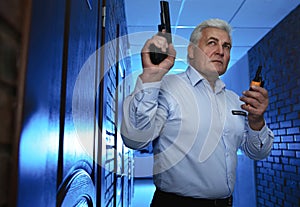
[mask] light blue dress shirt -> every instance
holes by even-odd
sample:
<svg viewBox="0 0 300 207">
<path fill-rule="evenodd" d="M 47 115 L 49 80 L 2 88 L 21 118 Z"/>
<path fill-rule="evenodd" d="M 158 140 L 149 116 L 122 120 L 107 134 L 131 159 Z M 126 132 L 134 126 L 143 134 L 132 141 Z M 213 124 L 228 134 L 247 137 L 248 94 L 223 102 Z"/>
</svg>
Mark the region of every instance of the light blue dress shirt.
<svg viewBox="0 0 300 207">
<path fill-rule="evenodd" d="M 201 198 L 222 198 L 229 197 L 233 191 L 236 176 L 237 152 L 239 148 L 249 157 L 256 160 L 265 158 L 271 151 L 274 136 L 266 125 L 259 131 L 252 130 L 248 124 L 246 112 L 240 109 L 242 104 L 237 94 L 225 88 L 225 84 L 219 79 L 217 79 L 214 92 L 208 82 L 193 67 L 188 67 L 185 72 L 178 74 L 165 76 L 161 82 L 144 83 L 138 78 L 134 92 L 123 101 L 123 118 L 121 132 L 124 143 L 129 147 L 135 149 L 143 148 L 152 142 L 154 155 L 153 177 L 156 187 L 162 191 L 175 193 L 179 195 Z"/>
</svg>

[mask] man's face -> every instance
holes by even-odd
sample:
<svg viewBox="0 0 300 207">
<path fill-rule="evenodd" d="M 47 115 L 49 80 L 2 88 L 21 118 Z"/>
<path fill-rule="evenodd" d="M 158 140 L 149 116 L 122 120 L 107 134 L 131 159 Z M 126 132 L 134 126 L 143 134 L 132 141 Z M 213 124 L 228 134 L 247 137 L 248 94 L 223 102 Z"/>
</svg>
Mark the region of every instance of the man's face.
<svg viewBox="0 0 300 207">
<path fill-rule="evenodd" d="M 202 30 L 202 35 L 198 43 L 198 48 L 194 48 L 193 50 L 189 50 L 189 55 L 192 66 L 199 70 L 202 70 L 208 68 L 214 68 L 219 75 L 225 74 L 230 59 L 231 41 L 229 36 L 227 32 L 221 29 L 210 27 L 211 28 L 206 28 Z M 203 52 L 207 57 L 205 62 L 207 62 L 209 66 L 203 68 Z"/>
</svg>

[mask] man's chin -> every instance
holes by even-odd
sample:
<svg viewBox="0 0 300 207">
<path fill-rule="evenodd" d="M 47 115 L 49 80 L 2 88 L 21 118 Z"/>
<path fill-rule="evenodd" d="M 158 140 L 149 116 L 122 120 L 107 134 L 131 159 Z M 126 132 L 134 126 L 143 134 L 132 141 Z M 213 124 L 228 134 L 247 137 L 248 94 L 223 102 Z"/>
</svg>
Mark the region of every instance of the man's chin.
<svg viewBox="0 0 300 207">
<path fill-rule="evenodd" d="M 214 63 L 215 69 L 218 73 L 219 75 L 223 75 L 226 71 L 226 67 L 224 70 L 224 64 L 223 63 L 215 62 Z"/>
</svg>

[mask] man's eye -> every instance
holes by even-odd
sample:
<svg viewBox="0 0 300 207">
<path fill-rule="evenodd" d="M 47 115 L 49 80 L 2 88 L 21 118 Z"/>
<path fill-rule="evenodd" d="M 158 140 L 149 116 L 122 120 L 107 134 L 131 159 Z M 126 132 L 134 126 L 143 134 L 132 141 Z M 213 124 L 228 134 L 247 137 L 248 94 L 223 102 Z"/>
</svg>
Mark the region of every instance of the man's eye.
<svg viewBox="0 0 300 207">
<path fill-rule="evenodd" d="M 231 49 L 231 45 L 230 44 L 226 44 L 222 46 L 224 47 L 222 48 Z"/>
<path fill-rule="evenodd" d="M 216 42 L 214 41 L 210 41 L 209 40 L 208 45 L 216 45 Z"/>
</svg>

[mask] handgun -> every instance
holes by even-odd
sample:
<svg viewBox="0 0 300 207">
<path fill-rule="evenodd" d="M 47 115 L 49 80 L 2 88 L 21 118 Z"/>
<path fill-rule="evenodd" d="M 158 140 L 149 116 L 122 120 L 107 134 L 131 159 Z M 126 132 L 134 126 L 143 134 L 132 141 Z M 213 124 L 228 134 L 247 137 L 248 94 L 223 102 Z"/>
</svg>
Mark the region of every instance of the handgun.
<svg viewBox="0 0 300 207">
<path fill-rule="evenodd" d="M 162 24 L 158 25 L 158 31 L 159 31 L 158 35 L 163 36 L 167 39 L 168 44 L 172 43 L 171 29 L 170 18 L 169 7 L 169 3 L 166 1 L 160 1 L 160 8 L 161 10 L 160 15 L 161 23 Z M 156 65 L 157 65 L 163 61 L 168 55 L 168 52 L 164 53 L 158 48 L 153 44 L 152 44 L 149 49 L 150 49 L 150 58 L 152 63 Z M 163 30 L 167 31 L 165 32 L 167 33 L 162 33 Z"/>
</svg>

